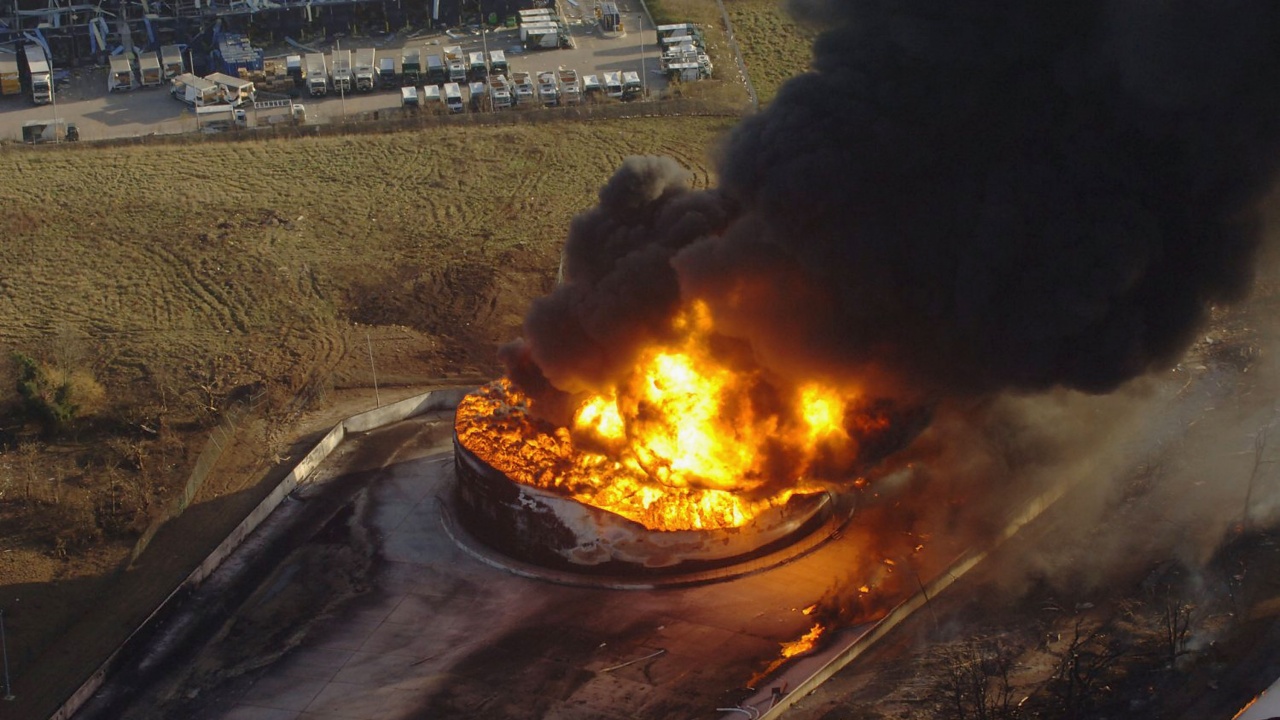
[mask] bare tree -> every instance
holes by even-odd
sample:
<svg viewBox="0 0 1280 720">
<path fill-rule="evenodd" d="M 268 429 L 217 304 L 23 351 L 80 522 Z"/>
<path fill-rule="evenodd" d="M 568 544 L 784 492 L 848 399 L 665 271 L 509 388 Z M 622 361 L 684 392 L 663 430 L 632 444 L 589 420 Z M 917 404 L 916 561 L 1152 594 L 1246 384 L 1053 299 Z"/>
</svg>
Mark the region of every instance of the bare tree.
<svg viewBox="0 0 1280 720">
<path fill-rule="evenodd" d="M 1161 621 L 1162 637 L 1167 661 L 1171 667 L 1175 665 L 1179 657 L 1187 653 L 1187 648 L 1196 614 L 1196 606 L 1186 602 L 1180 595 L 1170 592 L 1166 597 L 1163 607 Z"/>
<path fill-rule="evenodd" d="M 1017 705 L 1013 701 L 1013 691 L 1009 677 L 1016 655 L 1011 647 L 997 639 L 973 638 L 958 645 L 945 648 L 940 652 L 941 666 L 941 691 L 945 705 L 956 720 L 1010 720 L 1019 716 Z"/>
<path fill-rule="evenodd" d="M 1254 438 L 1254 456 L 1253 463 L 1247 486 L 1242 514 L 1241 529 L 1246 533 L 1252 530 L 1251 507 L 1255 485 L 1261 474 L 1264 467 L 1274 464 L 1274 460 L 1265 459 L 1268 439 L 1269 426 L 1260 427 Z"/>
<path fill-rule="evenodd" d="M 1051 683 L 1053 694 L 1060 702 L 1063 719 L 1074 720 L 1085 718 L 1100 701 L 1099 693 L 1106 684 L 1106 679 L 1127 651 L 1118 638 L 1108 633 L 1100 626 L 1086 633 L 1082 620 L 1077 620 L 1071 640 L 1060 656 L 1059 663 Z"/>
</svg>

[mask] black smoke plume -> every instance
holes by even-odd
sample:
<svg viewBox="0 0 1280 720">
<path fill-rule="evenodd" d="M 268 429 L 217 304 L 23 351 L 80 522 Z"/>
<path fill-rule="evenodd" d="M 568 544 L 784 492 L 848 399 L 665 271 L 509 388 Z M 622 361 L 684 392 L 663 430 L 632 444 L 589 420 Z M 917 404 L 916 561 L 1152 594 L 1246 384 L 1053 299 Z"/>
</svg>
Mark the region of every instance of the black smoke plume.
<svg viewBox="0 0 1280 720">
<path fill-rule="evenodd" d="M 802 15 L 825 24 L 814 46 L 813 70 L 787 82 L 765 110 L 740 122 L 720 148 L 718 190 L 695 192 L 671 160 L 630 158 L 600 194 L 600 205 L 574 220 L 565 250 L 564 283 L 534 305 L 525 322 L 524 340 L 504 351 L 513 378 L 540 398 L 606 386 L 628 370 L 639 347 L 667 332 L 665 321 L 680 304 L 699 297 L 711 306 L 720 332 L 750 345 L 758 363 L 780 377 L 875 377 L 883 394 L 925 403 L 939 398 L 1065 387 L 1099 394 L 1178 359 L 1214 304 L 1239 300 L 1249 289 L 1259 237 L 1255 206 L 1275 175 L 1280 146 L 1280 4 L 1264 2 L 935 2 L 835 0 L 803 4 Z"/>
</svg>

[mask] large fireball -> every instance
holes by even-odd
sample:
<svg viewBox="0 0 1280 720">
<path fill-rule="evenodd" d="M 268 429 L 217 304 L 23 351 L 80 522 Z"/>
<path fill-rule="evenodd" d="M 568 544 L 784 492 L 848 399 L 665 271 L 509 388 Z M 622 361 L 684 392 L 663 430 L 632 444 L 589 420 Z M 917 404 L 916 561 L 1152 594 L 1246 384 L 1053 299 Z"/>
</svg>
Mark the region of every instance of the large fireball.
<svg viewBox="0 0 1280 720">
<path fill-rule="evenodd" d="M 889 425 L 886 416 L 866 411 L 858 388 L 830 386 L 811 381 L 795 387 L 770 376 L 716 335 L 707 306 L 694 302 L 672 320 L 675 341 L 647 348 L 631 371 L 610 389 L 581 396 L 569 427 L 557 427 L 538 419 L 531 400 L 504 378 L 466 397 L 458 408 L 456 426 L 459 442 L 477 457 L 517 482 L 554 491 L 636 521 L 653 530 L 702 530 L 740 527 L 765 509 L 785 503 L 793 494 L 820 491 L 835 468 L 847 468 L 859 452 L 859 439 Z"/>
</svg>

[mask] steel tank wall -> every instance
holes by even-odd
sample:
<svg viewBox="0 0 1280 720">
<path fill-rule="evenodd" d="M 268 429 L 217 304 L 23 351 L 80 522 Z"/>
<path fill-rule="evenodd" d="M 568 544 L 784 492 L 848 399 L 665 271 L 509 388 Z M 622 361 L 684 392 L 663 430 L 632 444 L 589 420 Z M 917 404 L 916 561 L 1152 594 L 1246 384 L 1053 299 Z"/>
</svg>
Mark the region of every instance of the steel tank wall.
<svg viewBox="0 0 1280 720">
<path fill-rule="evenodd" d="M 823 524 L 833 513 L 829 495 L 822 493 L 795 496 L 787 503 L 765 513 L 740 528 L 699 531 L 655 531 L 613 513 L 541 489 L 517 483 L 479 459 L 459 442 L 455 433 L 456 493 L 459 521 L 468 532 L 492 548 L 515 559 L 557 569 L 606 574 L 672 574 L 712 569 L 754 558 L 780 548 L 804 536 Z"/>
</svg>

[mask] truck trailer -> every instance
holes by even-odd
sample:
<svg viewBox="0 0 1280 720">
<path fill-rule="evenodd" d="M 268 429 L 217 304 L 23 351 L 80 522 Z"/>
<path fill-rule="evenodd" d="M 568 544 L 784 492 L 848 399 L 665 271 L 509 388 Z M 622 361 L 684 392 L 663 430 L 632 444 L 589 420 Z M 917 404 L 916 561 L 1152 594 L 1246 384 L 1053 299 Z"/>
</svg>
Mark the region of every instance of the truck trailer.
<svg viewBox="0 0 1280 720">
<path fill-rule="evenodd" d="M 16 54 L 5 52 L 0 52 L 0 95 L 5 96 L 21 94 L 22 89 L 18 58 Z"/>
<path fill-rule="evenodd" d="M 422 88 L 420 95 L 420 103 L 423 108 L 433 111 L 438 111 L 443 104 L 440 85 L 428 84 Z"/>
<path fill-rule="evenodd" d="M 358 48 L 354 54 L 354 67 L 353 72 L 356 91 L 367 92 L 374 90 L 376 83 L 376 50 L 372 48 Z"/>
<path fill-rule="evenodd" d="M 29 44 L 24 47 L 24 55 L 30 80 L 31 94 L 33 102 L 38 105 L 50 103 L 53 99 L 53 87 L 51 70 L 44 51 L 43 47 L 37 44 Z"/>
<path fill-rule="evenodd" d="M 402 50 L 401 61 L 401 84 L 404 86 L 415 86 L 419 83 L 422 70 L 422 50 L 418 47 L 406 47 Z"/>
<path fill-rule="evenodd" d="M 224 73 L 213 73 L 204 78 L 214 83 L 221 89 L 225 102 L 237 108 L 255 101 L 256 96 L 256 88 L 253 82 L 238 77 L 234 77 Z"/>
<path fill-rule="evenodd" d="M 143 88 L 158 87 L 162 85 L 164 80 L 161 62 L 155 50 L 139 52 L 137 59 L 138 75 L 140 83 Z"/>
<path fill-rule="evenodd" d="M 449 81 L 448 70 L 441 55 L 429 54 L 425 57 L 426 63 L 426 72 L 424 84 L 435 85 L 442 85 Z"/>
<path fill-rule="evenodd" d="M 476 82 L 481 82 L 485 81 L 488 75 L 488 65 L 484 53 L 477 51 L 468 54 L 469 62 L 467 75 L 469 80 Z"/>
<path fill-rule="evenodd" d="M 503 50 L 493 50 L 489 52 L 489 70 L 490 74 L 499 75 L 508 75 L 509 67 Z"/>
<path fill-rule="evenodd" d="M 189 73 L 183 73 L 172 80 L 170 92 L 173 97 L 193 107 L 202 107 L 208 105 L 221 104 L 223 100 L 221 89 L 216 83 Z"/>
<path fill-rule="evenodd" d="M 382 88 L 392 88 L 399 87 L 399 83 L 395 67 L 395 58 L 386 56 L 378 58 L 379 72 L 379 83 Z"/>
<path fill-rule="evenodd" d="M 121 53 L 110 57 L 109 62 L 110 66 L 107 81 L 107 87 L 109 92 L 131 91 L 137 86 L 131 61 L 126 54 Z"/>
<path fill-rule="evenodd" d="M 25 121 L 22 126 L 22 138 L 24 143 L 35 144 L 49 142 L 55 142 L 64 137 L 66 123 L 61 119 L 50 119 L 46 120 L 33 120 Z M 60 132 L 59 128 L 64 128 L 64 132 Z"/>
<path fill-rule="evenodd" d="M 443 87 L 442 99 L 449 112 L 454 113 L 462 113 L 465 109 L 460 85 L 455 82 L 448 82 Z"/>
<path fill-rule="evenodd" d="M 536 24 L 525 25 L 520 28 L 520 38 L 525 49 L 555 49 L 567 44 L 567 34 L 558 23 L 540 23 Z"/>
<path fill-rule="evenodd" d="M 212 105 L 196 108 L 197 125 L 202 131 L 211 132 L 248 127 L 247 112 L 242 108 L 237 108 L 230 105 L 222 104 L 220 105 Z"/>
<path fill-rule="evenodd" d="M 309 53 L 305 55 L 306 84 L 310 97 L 321 97 L 326 95 L 329 87 L 329 78 L 324 55 L 320 53 Z"/>
<path fill-rule="evenodd" d="M 187 71 L 183 53 L 181 47 L 177 45 L 165 45 L 160 48 L 161 63 L 164 81 L 172 80 Z"/>
</svg>

